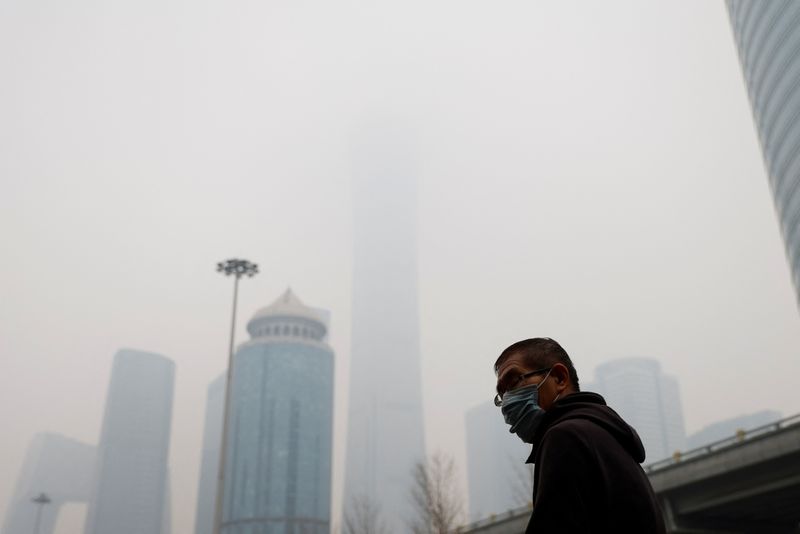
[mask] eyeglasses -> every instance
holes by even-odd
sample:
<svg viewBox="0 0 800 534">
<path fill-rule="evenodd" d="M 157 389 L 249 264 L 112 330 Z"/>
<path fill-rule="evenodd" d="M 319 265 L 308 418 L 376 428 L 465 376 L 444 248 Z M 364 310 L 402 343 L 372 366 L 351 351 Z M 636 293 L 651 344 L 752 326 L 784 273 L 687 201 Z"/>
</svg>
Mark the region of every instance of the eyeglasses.
<svg viewBox="0 0 800 534">
<path fill-rule="evenodd" d="M 501 393 L 497 393 L 494 398 L 494 402 L 495 406 L 500 407 L 503 405 L 503 396 L 507 393 L 514 390 L 519 388 L 521 383 L 525 381 L 529 377 L 548 372 L 553 368 L 551 367 L 547 367 L 522 374 L 504 391 Z"/>
</svg>

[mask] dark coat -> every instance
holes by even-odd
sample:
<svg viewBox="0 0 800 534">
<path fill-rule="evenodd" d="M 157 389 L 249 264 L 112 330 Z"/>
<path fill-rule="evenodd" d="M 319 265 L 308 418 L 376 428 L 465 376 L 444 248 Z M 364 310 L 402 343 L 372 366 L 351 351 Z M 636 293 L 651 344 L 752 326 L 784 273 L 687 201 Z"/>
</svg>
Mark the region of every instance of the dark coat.
<svg viewBox="0 0 800 534">
<path fill-rule="evenodd" d="M 658 502 L 647 477 L 640 465 L 645 459 L 644 448 L 636 432 L 613 410 L 607 406 L 603 398 L 595 393 L 582 392 L 572 394 L 560 400 L 543 416 L 543 420 L 533 439 L 533 449 L 527 463 L 535 463 L 533 494 L 534 510 L 525 534 L 572 533 L 630 533 L 657 534 L 665 532 L 665 526 Z"/>
</svg>

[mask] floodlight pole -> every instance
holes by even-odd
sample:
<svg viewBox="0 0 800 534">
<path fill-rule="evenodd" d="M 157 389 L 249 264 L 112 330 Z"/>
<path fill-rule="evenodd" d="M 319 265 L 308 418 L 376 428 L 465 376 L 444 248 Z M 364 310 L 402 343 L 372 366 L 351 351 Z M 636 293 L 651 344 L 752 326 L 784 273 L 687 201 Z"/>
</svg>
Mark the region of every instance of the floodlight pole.
<svg viewBox="0 0 800 534">
<path fill-rule="evenodd" d="M 258 266 L 246 260 L 230 259 L 217 264 L 217 271 L 229 276 L 234 275 L 234 283 L 233 306 L 230 339 L 228 359 L 228 366 L 226 372 L 226 378 L 224 412 L 217 481 L 213 534 L 220 534 L 221 530 L 224 495 L 225 466 L 228 434 L 231 390 L 233 367 L 234 343 L 239 279 L 243 276 L 252 277 L 258 273 Z"/>
<path fill-rule="evenodd" d="M 41 517 L 44 505 L 52 502 L 50 498 L 43 492 L 36 497 L 30 500 L 37 505 L 37 513 L 34 528 L 34 534 L 39 534 L 40 530 Z"/>
</svg>

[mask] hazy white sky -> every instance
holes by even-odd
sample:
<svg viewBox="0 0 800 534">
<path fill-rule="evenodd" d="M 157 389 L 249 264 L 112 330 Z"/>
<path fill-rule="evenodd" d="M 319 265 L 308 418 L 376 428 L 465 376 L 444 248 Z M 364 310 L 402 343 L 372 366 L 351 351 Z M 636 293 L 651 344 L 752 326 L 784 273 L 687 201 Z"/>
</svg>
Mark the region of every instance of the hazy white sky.
<svg viewBox="0 0 800 534">
<path fill-rule="evenodd" d="M 335 512 L 341 487 L 346 423 L 352 238 L 351 186 L 352 136 L 375 115 L 389 116 L 416 133 L 419 189 L 419 260 L 424 390 L 428 448 L 453 453 L 464 477 L 464 411 L 492 395 L 492 362 L 501 349 L 524 336 L 547 335 L 562 342 L 588 382 L 597 363 L 620 356 L 652 356 L 680 380 L 688 432 L 723 417 L 772 407 L 788 415 L 800 411 L 795 388 L 800 329 L 794 294 L 723 2 L 514 2 L 220 1 L 167 0 L 38 3 L 0 1 L 0 233 L 5 260 L 0 265 L 0 510 L 3 515 L 29 439 L 45 429 L 96 443 L 113 353 L 122 346 L 158 352 L 176 360 L 177 376 L 171 458 L 174 533 L 190 533 L 193 527 L 206 386 L 225 366 L 232 283 L 214 272 L 215 262 L 238 254 L 260 263 L 262 275 L 242 283 L 240 314 L 244 320 L 290 285 L 307 304 L 332 310 L 331 341 L 337 355 Z M 81 507 L 65 509 L 58 534 L 78 533 Z"/>
</svg>

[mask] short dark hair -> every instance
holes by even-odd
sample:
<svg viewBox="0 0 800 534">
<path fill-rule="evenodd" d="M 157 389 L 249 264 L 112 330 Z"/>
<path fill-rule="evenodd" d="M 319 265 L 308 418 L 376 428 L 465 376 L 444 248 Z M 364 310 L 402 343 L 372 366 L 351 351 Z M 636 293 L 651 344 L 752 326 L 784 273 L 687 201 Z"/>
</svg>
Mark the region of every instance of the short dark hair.
<svg viewBox="0 0 800 534">
<path fill-rule="evenodd" d="M 580 391 L 578 375 L 569 356 L 559 343 L 549 338 L 531 338 L 514 343 L 503 351 L 494 364 L 495 373 L 497 373 L 502 363 L 515 354 L 522 354 L 523 361 L 532 368 L 542 368 L 551 367 L 557 363 L 561 363 L 568 369 L 570 380 L 576 391 Z"/>
</svg>

